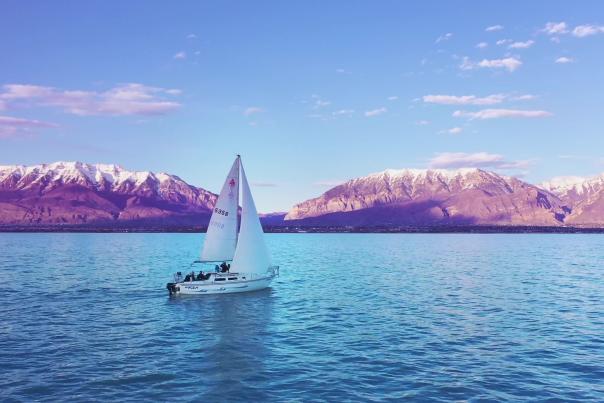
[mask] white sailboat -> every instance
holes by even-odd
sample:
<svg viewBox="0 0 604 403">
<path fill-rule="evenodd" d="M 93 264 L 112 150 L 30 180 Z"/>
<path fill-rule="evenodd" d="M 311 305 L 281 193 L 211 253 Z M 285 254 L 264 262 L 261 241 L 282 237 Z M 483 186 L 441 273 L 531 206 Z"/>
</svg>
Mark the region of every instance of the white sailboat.
<svg viewBox="0 0 604 403">
<path fill-rule="evenodd" d="M 185 294 L 210 294 L 244 292 L 266 288 L 279 273 L 279 266 L 273 266 L 264 239 L 264 235 L 239 154 L 230 169 L 215 206 L 208 227 L 200 259 L 191 264 L 192 273 L 185 273 L 184 280 L 181 272 L 176 273 L 173 282 L 167 284 L 170 295 Z M 241 214 L 241 224 L 238 223 L 239 189 L 242 193 Z M 200 271 L 195 274 L 195 267 Z"/>
</svg>

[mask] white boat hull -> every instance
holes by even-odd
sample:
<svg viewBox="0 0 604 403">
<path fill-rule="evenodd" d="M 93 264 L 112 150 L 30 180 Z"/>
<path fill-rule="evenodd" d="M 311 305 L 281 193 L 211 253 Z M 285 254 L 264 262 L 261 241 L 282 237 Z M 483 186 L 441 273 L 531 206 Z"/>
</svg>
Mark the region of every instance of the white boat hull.
<svg viewBox="0 0 604 403">
<path fill-rule="evenodd" d="M 184 282 L 168 283 L 167 288 L 171 295 L 194 295 L 217 294 L 236 293 L 260 290 L 268 287 L 272 281 L 278 274 L 278 268 L 276 268 L 264 276 L 244 274 L 227 273 L 221 274 L 212 274 L 211 279 L 200 281 L 190 281 Z"/>
</svg>

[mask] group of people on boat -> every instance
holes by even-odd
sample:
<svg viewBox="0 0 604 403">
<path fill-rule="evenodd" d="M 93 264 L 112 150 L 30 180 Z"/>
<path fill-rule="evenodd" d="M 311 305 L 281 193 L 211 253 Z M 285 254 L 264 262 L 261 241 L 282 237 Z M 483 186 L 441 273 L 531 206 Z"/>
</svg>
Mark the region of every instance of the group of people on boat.
<svg viewBox="0 0 604 403">
<path fill-rule="evenodd" d="M 201 270 L 196 276 L 194 271 L 185 276 L 184 282 L 199 281 L 203 281 L 207 280 L 211 277 L 211 273 L 205 273 Z"/>
<path fill-rule="evenodd" d="M 212 274 L 213 273 L 201 271 L 196 275 L 194 271 L 192 272 L 186 275 L 183 282 L 201 281 L 209 280 Z M 228 273 L 230 269 L 230 265 L 225 262 L 222 262 L 221 265 L 215 265 L 215 273 Z"/>
<path fill-rule="evenodd" d="M 219 265 L 215 265 L 215 272 L 218 273 L 224 273 L 229 272 L 230 268 L 231 265 L 223 261 L 219 267 Z"/>
</svg>

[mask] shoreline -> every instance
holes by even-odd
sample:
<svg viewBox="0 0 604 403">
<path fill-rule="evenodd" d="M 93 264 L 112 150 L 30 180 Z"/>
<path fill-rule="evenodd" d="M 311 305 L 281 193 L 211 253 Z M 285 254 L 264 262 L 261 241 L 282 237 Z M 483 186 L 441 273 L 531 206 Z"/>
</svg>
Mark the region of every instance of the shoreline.
<svg viewBox="0 0 604 403">
<path fill-rule="evenodd" d="M 493 234 L 502 233 L 506 234 L 527 233 L 541 233 L 545 234 L 556 233 L 568 234 L 593 233 L 604 233 L 604 227 L 553 227 L 531 226 L 497 226 L 486 225 L 482 226 L 396 226 L 390 227 L 378 226 L 374 227 L 364 226 L 355 227 L 350 225 L 345 227 L 339 226 L 264 226 L 264 233 L 394 233 L 462 233 Z M 0 233 L 205 233 L 208 227 L 194 226 L 146 226 L 136 227 L 68 226 L 0 226 Z"/>
</svg>

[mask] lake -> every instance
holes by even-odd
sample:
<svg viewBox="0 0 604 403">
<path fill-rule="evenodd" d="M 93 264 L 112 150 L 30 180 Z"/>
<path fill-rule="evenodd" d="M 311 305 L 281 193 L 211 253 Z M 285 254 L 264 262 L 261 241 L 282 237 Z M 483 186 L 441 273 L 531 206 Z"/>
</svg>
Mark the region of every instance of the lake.
<svg viewBox="0 0 604 403">
<path fill-rule="evenodd" d="M 246 294 L 169 297 L 165 285 L 177 270 L 185 271 L 199 253 L 203 234 L 0 234 L 0 401 L 173 401 L 378 401 L 525 400 L 604 401 L 604 235 L 510 234 L 266 234 L 268 246 L 282 273 L 270 289 Z"/>
</svg>

